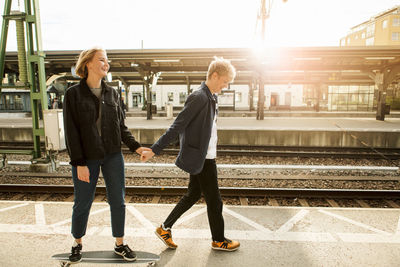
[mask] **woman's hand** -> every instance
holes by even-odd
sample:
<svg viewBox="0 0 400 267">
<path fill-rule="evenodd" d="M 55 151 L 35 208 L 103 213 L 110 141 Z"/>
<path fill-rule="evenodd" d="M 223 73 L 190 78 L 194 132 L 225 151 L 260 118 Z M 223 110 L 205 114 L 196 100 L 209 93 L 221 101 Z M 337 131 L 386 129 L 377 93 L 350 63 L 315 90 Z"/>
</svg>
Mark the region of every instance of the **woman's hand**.
<svg viewBox="0 0 400 267">
<path fill-rule="evenodd" d="M 90 183 L 90 178 L 89 180 L 90 174 L 89 170 L 87 166 L 77 166 L 77 171 L 78 179 L 84 182 Z"/>
</svg>

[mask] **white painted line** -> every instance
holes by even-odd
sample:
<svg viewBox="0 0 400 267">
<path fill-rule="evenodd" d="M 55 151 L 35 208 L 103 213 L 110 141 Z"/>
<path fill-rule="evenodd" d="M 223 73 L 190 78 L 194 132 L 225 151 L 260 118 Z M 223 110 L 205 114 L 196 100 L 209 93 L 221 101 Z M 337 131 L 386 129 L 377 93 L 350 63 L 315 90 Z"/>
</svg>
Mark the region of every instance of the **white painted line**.
<svg viewBox="0 0 400 267">
<path fill-rule="evenodd" d="M 46 225 L 45 217 L 44 208 L 43 204 L 35 204 L 35 212 L 36 224 L 39 225 Z"/>
<path fill-rule="evenodd" d="M 218 164 L 217 167 L 221 169 L 278 169 L 282 169 L 286 170 L 290 169 L 299 170 L 355 170 L 359 171 L 362 170 L 391 171 L 398 171 L 400 167 L 380 166 L 340 166 L 334 165 L 330 166 L 320 165 L 274 165 L 252 164 Z M 160 163 L 125 163 L 125 167 L 136 167 L 159 168 L 178 168 L 174 164 Z"/>
<path fill-rule="evenodd" d="M 394 234 L 400 235 L 400 215 L 399 218 L 397 226 L 396 233 Z"/>
<path fill-rule="evenodd" d="M 178 219 L 174 225 L 174 227 L 178 226 L 179 225 L 196 217 L 206 212 L 208 208 L 204 207 L 188 215 Z"/>
<path fill-rule="evenodd" d="M 152 222 L 145 217 L 141 212 L 134 207 L 132 206 L 128 206 L 126 207 L 130 213 L 140 221 L 140 223 L 148 229 L 151 229 L 155 228 Z"/>
<path fill-rule="evenodd" d="M 226 230 L 225 235 L 232 239 L 243 240 L 266 241 L 276 241 L 299 242 L 337 242 L 330 233 L 295 232 L 278 233 L 272 232 L 269 233 L 257 231 L 241 230 Z M 174 229 L 173 232 L 174 240 L 181 239 L 200 239 L 211 240 L 211 233 L 209 229 Z M 156 239 L 154 232 L 146 228 L 125 228 L 125 236 L 153 238 Z M 98 233 L 99 236 L 111 236 L 111 227 L 108 226 L 103 228 L 101 232 Z"/>
<path fill-rule="evenodd" d="M 319 165 L 259 165 L 229 164 L 221 164 L 217 167 L 232 169 L 230 168 L 238 169 L 242 168 L 249 169 L 281 169 L 288 170 L 286 169 L 305 170 L 368 170 L 395 171 L 399 170 L 399 167 L 374 166 L 339 166 L 333 165 L 329 166 Z"/>
<path fill-rule="evenodd" d="M 306 216 L 309 212 L 308 210 L 301 210 L 295 215 L 279 228 L 276 232 L 280 233 L 284 232 L 288 232 L 289 230 L 293 228 L 294 225 Z"/>
<path fill-rule="evenodd" d="M 97 233 L 101 227 L 91 227 L 86 230 L 86 235 L 97 235 Z"/>
<path fill-rule="evenodd" d="M 64 226 L 52 227 L 48 225 L 21 224 L 0 224 L 0 232 L 3 233 L 16 233 L 39 234 L 52 234 L 71 235 L 71 228 L 68 226 Z M 86 232 L 86 235 L 94 235 L 99 229 L 99 227 L 89 227 Z"/>
<path fill-rule="evenodd" d="M 71 222 L 71 218 L 55 223 L 54 223 L 49 226 L 53 227 L 57 227 L 63 225 L 67 223 L 70 223 Z"/>
<path fill-rule="evenodd" d="M 391 243 L 400 244 L 400 235 L 394 235 L 368 234 L 362 233 L 336 233 L 340 239 L 336 240 L 330 233 L 302 232 L 285 232 L 281 233 L 273 232 L 268 233 L 259 231 L 239 230 L 225 230 L 226 235 L 233 239 L 243 240 L 266 241 L 306 242 L 334 242 L 357 243 Z M 0 233 L 16 233 L 41 234 L 53 234 L 70 235 L 70 227 L 65 226 L 51 227 L 47 225 L 21 224 L 0 224 Z M 211 239 L 211 234 L 209 229 L 174 229 L 174 239 Z M 125 227 L 125 236 L 138 237 L 151 237 L 156 238 L 153 231 L 147 228 L 135 228 Z M 106 226 L 104 227 L 91 227 L 87 229 L 87 235 L 106 236 L 111 236 L 111 227 Z"/>
<path fill-rule="evenodd" d="M 244 222 L 258 230 L 264 232 L 269 233 L 267 232 L 272 232 L 271 230 L 241 215 L 225 207 L 223 208 L 223 212 L 224 212 L 231 215 L 232 216 Z"/>
<path fill-rule="evenodd" d="M 325 214 L 347 222 L 363 228 L 374 232 L 379 234 L 390 235 L 388 232 L 384 231 L 378 229 L 362 223 L 353 220 L 340 215 L 335 214 L 324 210 L 317 210 L 320 212 Z"/>
<path fill-rule="evenodd" d="M 0 232 L 7 233 L 19 233 L 40 234 L 56 234 L 54 233 L 63 234 L 70 234 L 70 228 L 66 228 L 66 227 L 58 229 L 52 229 L 54 228 L 47 226 L 49 225 L 21 224 L 0 224 Z"/>
<path fill-rule="evenodd" d="M 389 235 L 371 234 L 351 233 L 336 233 L 343 242 L 352 243 L 394 243 L 399 244 L 400 242 L 400 236 L 398 235 Z"/>
<path fill-rule="evenodd" d="M 9 207 L 0 209 L 0 212 L 2 212 L 10 210 L 21 207 L 26 206 L 30 203 L 24 203 L 22 204 L 16 205 Z"/>
<path fill-rule="evenodd" d="M 263 238 L 266 238 L 266 240 L 276 241 L 297 242 L 337 242 L 337 240 L 329 233 L 324 233 L 302 232 L 285 232 L 283 233 L 275 233 L 265 234 L 267 235 Z M 255 236 L 253 240 L 261 240 L 256 238 Z"/>
<path fill-rule="evenodd" d="M 62 221 L 55 223 L 54 223 L 49 226 L 55 227 L 60 226 L 64 224 L 69 223 L 71 222 L 71 218 L 67 218 L 69 219 L 66 219 Z M 89 216 L 95 215 L 99 213 L 103 212 L 110 209 L 108 208 L 110 207 L 105 207 L 107 208 L 100 209 L 93 212 L 92 213 L 91 211 Z"/>
<path fill-rule="evenodd" d="M 31 165 L 31 161 L 7 161 L 7 164 L 10 165 Z"/>
</svg>

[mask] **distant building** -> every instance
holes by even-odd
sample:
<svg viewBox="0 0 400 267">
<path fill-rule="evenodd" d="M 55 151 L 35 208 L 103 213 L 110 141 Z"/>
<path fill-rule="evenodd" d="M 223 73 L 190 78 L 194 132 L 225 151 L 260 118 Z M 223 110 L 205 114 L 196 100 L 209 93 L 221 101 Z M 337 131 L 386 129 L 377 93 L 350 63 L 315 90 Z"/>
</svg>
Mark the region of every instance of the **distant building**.
<svg viewBox="0 0 400 267">
<path fill-rule="evenodd" d="M 371 17 L 370 20 L 364 22 L 351 28 L 350 33 L 346 36 L 340 40 L 340 46 L 370 46 L 389 45 L 393 46 L 396 45 L 400 45 L 400 5 L 399 5 L 380 13 L 375 16 Z"/>
</svg>

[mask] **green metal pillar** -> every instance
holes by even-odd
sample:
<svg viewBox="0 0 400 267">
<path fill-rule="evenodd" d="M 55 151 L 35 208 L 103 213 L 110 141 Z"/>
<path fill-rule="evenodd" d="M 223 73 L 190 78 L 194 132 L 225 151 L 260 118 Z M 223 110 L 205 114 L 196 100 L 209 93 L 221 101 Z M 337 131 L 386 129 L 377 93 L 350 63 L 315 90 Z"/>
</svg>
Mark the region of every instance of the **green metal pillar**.
<svg viewBox="0 0 400 267">
<path fill-rule="evenodd" d="M 16 24 L 17 42 L 18 59 L 19 75 L 19 81 L 24 85 L 28 84 L 27 63 L 26 53 L 25 42 L 25 37 L 24 22 L 22 18 L 21 19 L 17 19 L 15 20 Z"/>
<path fill-rule="evenodd" d="M 32 122 L 34 146 L 32 151 L 33 159 L 41 158 L 40 137 L 44 135 L 44 128 L 40 126 L 39 122 L 43 110 L 47 109 L 46 79 L 45 72 L 44 61 L 45 55 L 42 49 L 41 30 L 39 8 L 38 0 L 24 0 L 25 6 L 25 12 L 11 12 L 11 4 L 12 0 L 6 0 L 3 18 L 3 24 L 1 36 L 0 76 L 2 79 L 4 74 L 6 40 L 7 38 L 9 20 L 21 20 L 17 25 L 19 28 L 18 33 L 20 39 L 21 27 L 20 22 L 25 22 L 26 39 L 22 41 L 22 39 L 18 41 L 18 54 L 26 54 L 27 62 L 24 63 L 23 60 L 19 60 L 19 64 L 27 64 L 28 73 L 28 81 L 23 87 L 30 88 L 30 93 L 32 112 Z M 26 40 L 26 47 L 27 51 L 20 51 L 25 43 Z M 21 79 L 21 72 L 20 75 L 20 81 L 24 83 Z"/>
<path fill-rule="evenodd" d="M 5 52 L 7 40 L 7 36 L 10 18 L 8 18 L 8 15 L 10 15 L 11 5 L 11 0 L 6 0 L 4 9 L 1 35 L 0 48 L 0 94 L 1 92 L 1 87 L 3 79 L 5 63 Z"/>
</svg>

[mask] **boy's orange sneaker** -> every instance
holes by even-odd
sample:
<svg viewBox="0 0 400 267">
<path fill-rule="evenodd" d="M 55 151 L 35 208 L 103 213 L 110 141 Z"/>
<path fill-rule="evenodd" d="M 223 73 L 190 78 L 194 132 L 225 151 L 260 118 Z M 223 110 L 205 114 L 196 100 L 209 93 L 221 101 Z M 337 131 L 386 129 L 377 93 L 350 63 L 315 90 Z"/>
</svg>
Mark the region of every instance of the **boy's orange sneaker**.
<svg viewBox="0 0 400 267">
<path fill-rule="evenodd" d="M 162 226 L 160 226 L 156 229 L 155 233 L 160 239 L 161 240 L 163 241 L 165 245 L 172 249 L 176 249 L 177 247 L 177 245 L 172 241 L 172 237 L 171 230 L 164 230 Z"/>
<path fill-rule="evenodd" d="M 226 239 L 222 242 L 213 241 L 212 244 L 212 249 L 217 250 L 229 251 L 233 251 L 237 250 L 240 246 L 240 243 L 237 241 L 230 240 L 226 238 L 224 238 Z"/>
</svg>

